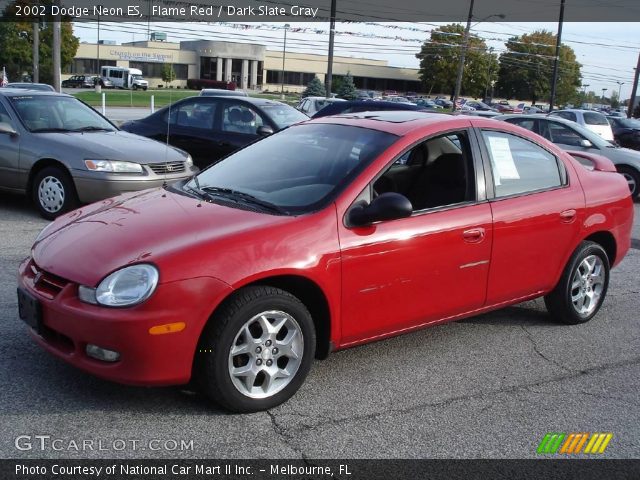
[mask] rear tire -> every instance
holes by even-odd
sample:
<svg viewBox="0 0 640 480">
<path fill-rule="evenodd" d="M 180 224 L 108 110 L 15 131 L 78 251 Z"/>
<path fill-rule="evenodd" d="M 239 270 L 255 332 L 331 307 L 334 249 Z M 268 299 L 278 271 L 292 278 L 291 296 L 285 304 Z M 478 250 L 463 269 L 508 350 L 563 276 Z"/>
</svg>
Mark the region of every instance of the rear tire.
<svg viewBox="0 0 640 480">
<path fill-rule="evenodd" d="M 43 169 L 37 173 L 33 181 L 32 190 L 32 198 L 41 216 L 49 220 L 52 220 L 65 213 L 76 208 L 79 204 L 75 187 L 71 178 L 67 172 L 58 167 L 51 166 Z"/>
<path fill-rule="evenodd" d="M 252 412 L 270 409 L 288 400 L 304 382 L 314 358 L 316 342 L 314 325 L 310 313 L 302 302 L 288 292 L 269 286 L 252 286 L 240 290 L 215 313 L 204 330 L 196 355 L 196 377 L 204 392 L 214 401 L 225 408 L 237 412 Z"/>
<path fill-rule="evenodd" d="M 640 172 L 631 167 L 626 166 L 622 165 L 617 167 L 617 171 L 624 176 L 628 183 L 632 198 L 635 200 L 640 196 Z"/>
<path fill-rule="evenodd" d="M 605 251 L 599 244 L 589 241 L 583 241 L 573 254 L 566 267 L 558 284 L 553 291 L 544 298 L 547 309 L 554 318 L 563 323 L 572 325 L 585 323 L 596 315 L 605 299 L 608 287 L 610 269 L 609 260 Z"/>
</svg>

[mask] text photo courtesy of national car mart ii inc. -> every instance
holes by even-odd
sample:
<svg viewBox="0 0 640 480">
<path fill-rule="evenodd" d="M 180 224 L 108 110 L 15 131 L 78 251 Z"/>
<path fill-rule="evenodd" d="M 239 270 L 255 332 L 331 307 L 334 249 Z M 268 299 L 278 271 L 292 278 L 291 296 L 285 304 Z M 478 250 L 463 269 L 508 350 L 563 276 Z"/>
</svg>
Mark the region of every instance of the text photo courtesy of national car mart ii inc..
<svg viewBox="0 0 640 480">
<path fill-rule="evenodd" d="M 173 463 L 146 465 L 126 462 L 119 464 L 115 463 L 111 465 L 81 465 L 53 463 L 49 465 L 28 465 L 17 463 L 14 472 L 16 476 L 31 476 L 46 475 L 72 478 L 79 475 L 100 478 L 125 475 L 143 475 L 176 476 L 186 478 L 192 478 L 196 476 L 251 476 L 256 475 L 265 476 L 298 476 L 302 478 L 306 476 L 324 477 L 343 476 L 349 476 L 353 475 L 353 470 L 348 464 L 324 465 L 296 465 L 284 462 L 280 463 L 262 463 L 258 465 L 253 465 L 234 463 L 196 463 L 189 465 Z"/>
</svg>

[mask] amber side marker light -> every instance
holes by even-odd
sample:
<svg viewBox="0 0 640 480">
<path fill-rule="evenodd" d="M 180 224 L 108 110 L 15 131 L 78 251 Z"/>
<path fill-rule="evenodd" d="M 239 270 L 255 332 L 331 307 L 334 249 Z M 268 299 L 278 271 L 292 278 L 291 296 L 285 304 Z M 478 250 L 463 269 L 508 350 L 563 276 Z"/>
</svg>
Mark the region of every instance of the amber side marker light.
<svg viewBox="0 0 640 480">
<path fill-rule="evenodd" d="M 149 334 L 154 335 L 159 335 L 179 332 L 185 329 L 186 325 L 184 322 L 178 322 L 162 325 L 158 325 L 154 326 L 149 329 Z"/>
</svg>

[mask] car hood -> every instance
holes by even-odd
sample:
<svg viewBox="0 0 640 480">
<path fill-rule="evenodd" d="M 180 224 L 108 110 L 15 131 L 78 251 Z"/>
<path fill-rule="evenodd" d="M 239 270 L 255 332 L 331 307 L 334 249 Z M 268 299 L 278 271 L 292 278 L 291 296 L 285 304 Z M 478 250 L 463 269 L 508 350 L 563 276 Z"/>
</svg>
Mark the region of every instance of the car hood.
<svg viewBox="0 0 640 480">
<path fill-rule="evenodd" d="M 41 232 L 32 248 L 32 258 L 39 267 L 58 276 L 83 285 L 96 286 L 106 275 L 127 265 L 142 262 L 160 264 L 167 256 L 184 254 L 187 249 L 202 246 L 209 252 L 217 250 L 211 244 L 228 237 L 275 227 L 290 221 L 293 217 L 273 215 L 244 210 L 205 202 L 160 188 L 122 195 L 86 206 L 62 216 L 50 224 Z M 165 277 L 162 281 L 171 281 Z"/>
<path fill-rule="evenodd" d="M 625 148 L 606 148 L 600 150 L 600 153 L 608 158 L 617 164 L 621 163 L 625 163 L 633 166 L 640 169 L 640 152 L 631 149 Z"/>
<path fill-rule="evenodd" d="M 77 152 L 85 158 L 131 161 L 144 164 L 155 163 L 163 163 L 167 161 L 186 161 L 186 153 L 172 146 L 167 147 L 163 143 L 120 130 L 112 132 L 63 132 L 33 133 L 34 138 L 44 139 L 70 151 Z M 44 149 L 48 150 L 45 144 L 41 143 Z"/>
</svg>

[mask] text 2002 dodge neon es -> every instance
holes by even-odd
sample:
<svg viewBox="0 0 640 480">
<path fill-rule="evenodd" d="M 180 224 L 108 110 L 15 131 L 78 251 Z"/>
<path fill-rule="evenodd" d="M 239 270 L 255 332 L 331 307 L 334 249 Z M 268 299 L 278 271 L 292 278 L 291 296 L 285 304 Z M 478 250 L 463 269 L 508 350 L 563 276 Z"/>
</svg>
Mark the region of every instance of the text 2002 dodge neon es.
<svg viewBox="0 0 640 480">
<path fill-rule="evenodd" d="M 182 384 L 194 377 L 213 400 L 234 411 L 253 411 L 273 407 L 292 396 L 304 380 L 313 359 L 340 349 L 542 296 L 553 318 L 569 324 L 586 322 L 596 314 L 606 295 L 610 267 L 619 263 L 630 246 L 633 208 L 627 183 L 606 158 L 576 152 L 588 168 L 547 141 L 519 127 L 486 119 L 408 112 L 374 112 L 324 118 L 294 126 L 247 147 L 189 180 L 168 187 L 127 194 L 82 208 L 60 217 L 42 231 L 19 271 L 19 314 L 32 328 L 33 337 L 49 352 L 88 372 L 117 382 L 145 385 Z"/>
</svg>

